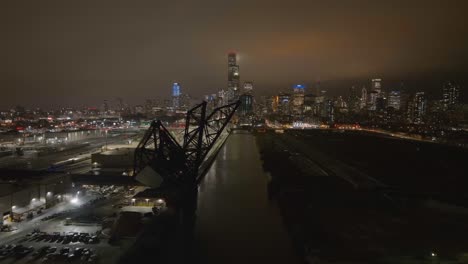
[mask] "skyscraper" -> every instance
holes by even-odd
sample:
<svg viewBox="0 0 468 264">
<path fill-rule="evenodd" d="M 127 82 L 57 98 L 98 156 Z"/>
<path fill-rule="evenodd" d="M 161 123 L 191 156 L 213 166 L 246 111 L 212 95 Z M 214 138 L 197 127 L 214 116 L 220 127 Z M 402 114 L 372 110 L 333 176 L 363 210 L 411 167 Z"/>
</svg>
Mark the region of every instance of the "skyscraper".
<svg viewBox="0 0 468 264">
<path fill-rule="evenodd" d="M 181 93 L 180 84 L 176 82 L 174 82 L 172 88 L 172 105 L 174 109 L 178 109 L 180 106 L 180 97 Z"/>
<path fill-rule="evenodd" d="M 109 111 L 109 105 L 108 100 L 104 100 L 103 105 L 103 112 L 107 114 Z"/>
<path fill-rule="evenodd" d="M 398 91 L 394 90 L 389 93 L 388 102 L 388 107 L 391 107 L 396 110 L 400 110 L 401 104 L 401 95 L 400 91 Z"/>
<path fill-rule="evenodd" d="M 238 99 L 239 95 L 239 88 L 240 78 L 239 69 L 239 65 L 237 65 L 237 55 L 235 52 L 232 52 L 228 53 L 228 89 L 227 94 L 228 92 L 228 102 L 232 102 Z"/>
<path fill-rule="evenodd" d="M 367 90 L 364 85 L 361 91 L 360 106 L 361 109 L 365 109 L 367 107 L 367 103 L 368 99 Z"/>
<path fill-rule="evenodd" d="M 243 88 L 243 92 L 249 94 L 251 94 L 253 90 L 253 82 L 244 82 Z"/>
<path fill-rule="evenodd" d="M 241 95 L 239 99 L 240 99 L 241 103 L 239 108 L 241 116 L 244 116 L 249 115 L 253 113 L 253 97 L 251 94 L 245 93 Z"/>
<path fill-rule="evenodd" d="M 292 107 L 292 113 L 297 116 L 298 116 L 302 115 L 303 111 L 304 101 L 305 89 L 305 85 L 299 84 L 293 86 L 293 90 Z"/>
<path fill-rule="evenodd" d="M 372 90 L 374 90 L 378 92 L 379 94 L 381 91 L 381 85 L 382 79 L 378 78 L 379 79 L 372 79 Z"/>
<path fill-rule="evenodd" d="M 333 100 L 329 99 L 327 99 L 324 104 L 324 113 L 326 120 L 326 122 L 330 123 L 334 123 L 335 119 L 334 116 L 334 109 Z"/>
<path fill-rule="evenodd" d="M 290 113 L 290 104 L 291 94 L 287 93 L 280 93 L 278 96 L 277 100 L 278 106 L 278 112 L 283 115 L 289 115 Z"/>
<path fill-rule="evenodd" d="M 417 92 L 414 97 L 413 104 L 413 119 L 415 124 L 419 124 L 423 123 L 423 118 L 426 112 L 426 97 L 424 92 Z"/>
<path fill-rule="evenodd" d="M 449 81 L 449 82 L 444 83 L 443 87 L 442 102 L 444 110 L 448 110 L 453 108 L 454 106 L 458 104 L 459 97 L 460 87 L 454 83 Z"/>
<path fill-rule="evenodd" d="M 369 104 L 369 110 L 376 110 L 377 108 L 377 98 L 381 97 L 381 93 L 382 93 L 381 89 L 381 85 L 382 79 L 378 78 L 376 79 L 372 79 L 371 82 L 371 88 Z"/>
</svg>

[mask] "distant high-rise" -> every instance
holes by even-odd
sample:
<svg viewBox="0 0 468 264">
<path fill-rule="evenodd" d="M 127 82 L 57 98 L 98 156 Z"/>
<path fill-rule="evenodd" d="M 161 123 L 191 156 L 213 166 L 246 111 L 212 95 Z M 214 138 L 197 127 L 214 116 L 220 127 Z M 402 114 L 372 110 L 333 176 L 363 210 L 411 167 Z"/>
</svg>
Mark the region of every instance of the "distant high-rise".
<svg viewBox="0 0 468 264">
<path fill-rule="evenodd" d="M 377 100 L 379 93 L 377 91 L 373 90 L 371 90 L 369 94 L 368 107 L 369 110 L 371 110 L 375 111 L 377 108 Z"/>
<path fill-rule="evenodd" d="M 324 112 L 326 120 L 329 123 L 334 123 L 335 119 L 334 116 L 334 107 L 333 100 L 329 99 L 328 98 L 325 102 L 324 107 Z"/>
<path fill-rule="evenodd" d="M 367 90 L 364 85 L 361 91 L 360 106 L 361 109 L 365 109 L 367 106 L 368 97 Z"/>
<path fill-rule="evenodd" d="M 303 111 L 304 101 L 305 89 L 305 85 L 301 84 L 298 84 L 293 86 L 293 90 L 292 107 L 292 113 L 297 116 L 302 115 Z"/>
<path fill-rule="evenodd" d="M 109 105 L 108 100 L 104 100 L 103 105 L 103 111 L 104 113 L 108 113 L 109 111 Z"/>
<path fill-rule="evenodd" d="M 253 97 L 251 94 L 245 93 L 246 94 L 242 94 L 239 99 L 240 99 L 241 104 L 240 105 L 239 111 L 242 116 L 244 116 L 249 115 L 253 113 Z"/>
<path fill-rule="evenodd" d="M 377 98 L 381 97 L 382 89 L 381 91 L 382 86 L 381 85 L 382 79 L 378 78 L 376 79 L 372 79 L 371 82 L 371 88 L 369 100 L 369 109 L 372 110 L 377 110 Z"/>
<path fill-rule="evenodd" d="M 173 83 L 172 90 L 172 96 L 180 96 L 181 92 L 179 83 L 175 82 L 177 83 Z"/>
<path fill-rule="evenodd" d="M 239 69 L 239 65 L 237 65 L 237 55 L 235 52 L 232 52 L 228 53 L 228 89 L 227 94 L 228 92 L 228 102 L 232 102 L 238 99 L 239 95 L 239 88 L 240 78 Z"/>
<path fill-rule="evenodd" d="M 244 93 L 251 94 L 253 90 L 253 82 L 244 82 L 243 89 Z"/>
<path fill-rule="evenodd" d="M 180 84 L 176 82 L 174 82 L 172 88 L 172 106 L 174 109 L 178 109 L 180 106 L 180 99 L 181 91 Z"/>
<path fill-rule="evenodd" d="M 413 104 L 413 121 L 415 124 L 419 124 L 423 123 L 423 118 L 426 112 L 426 97 L 424 92 L 417 92 L 414 97 Z"/>
<path fill-rule="evenodd" d="M 277 100 L 277 110 L 280 114 L 285 115 L 289 115 L 290 113 L 290 108 L 291 94 L 287 93 L 280 93 L 277 97 L 276 102 Z"/>
<path fill-rule="evenodd" d="M 372 90 L 374 90 L 378 92 L 379 94 L 381 91 L 381 87 L 382 89 L 381 85 L 382 79 L 372 79 Z"/>
<path fill-rule="evenodd" d="M 446 82 L 443 86 L 442 103 L 445 110 L 451 109 L 456 105 L 458 104 L 459 100 L 460 87 L 454 83 L 449 81 L 450 82 Z"/>
<path fill-rule="evenodd" d="M 399 91 L 394 90 L 389 93 L 388 102 L 388 107 L 391 107 L 396 110 L 400 110 L 401 104 L 401 92 Z"/>
</svg>

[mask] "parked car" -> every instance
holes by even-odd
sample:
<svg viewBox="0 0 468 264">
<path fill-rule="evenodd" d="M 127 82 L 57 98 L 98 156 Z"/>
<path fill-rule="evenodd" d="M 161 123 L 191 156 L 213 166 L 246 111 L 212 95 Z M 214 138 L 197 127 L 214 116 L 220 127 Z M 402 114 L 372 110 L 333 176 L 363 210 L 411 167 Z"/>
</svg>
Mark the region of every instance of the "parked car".
<svg viewBox="0 0 468 264">
<path fill-rule="evenodd" d="M 44 246 L 40 248 L 34 252 L 33 253 L 32 255 L 35 257 L 40 257 L 46 255 L 48 251 L 51 247 L 47 245 L 48 246 Z"/>
</svg>

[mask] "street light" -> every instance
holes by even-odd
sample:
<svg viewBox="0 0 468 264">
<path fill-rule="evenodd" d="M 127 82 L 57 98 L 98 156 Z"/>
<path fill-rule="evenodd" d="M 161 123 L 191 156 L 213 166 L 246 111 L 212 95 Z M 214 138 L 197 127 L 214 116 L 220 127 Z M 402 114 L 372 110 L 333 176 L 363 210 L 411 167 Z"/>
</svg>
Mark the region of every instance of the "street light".
<svg viewBox="0 0 468 264">
<path fill-rule="evenodd" d="M 145 199 L 147 204 L 148 206 L 149 204 L 149 199 Z"/>
</svg>

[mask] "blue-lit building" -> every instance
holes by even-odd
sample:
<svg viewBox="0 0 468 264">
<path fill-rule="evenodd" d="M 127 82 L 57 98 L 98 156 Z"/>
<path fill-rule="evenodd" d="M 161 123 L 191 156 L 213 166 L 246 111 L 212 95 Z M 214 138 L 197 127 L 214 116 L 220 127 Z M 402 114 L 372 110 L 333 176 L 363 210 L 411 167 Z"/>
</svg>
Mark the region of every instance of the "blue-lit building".
<svg viewBox="0 0 468 264">
<path fill-rule="evenodd" d="M 179 83 L 175 82 L 172 87 L 172 105 L 174 109 L 178 109 L 180 106 L 180 100 L 181 92 L 181 88 Z"/>
<path fill-rule="evenodd" d="M 176 83 L 173 84 L 172 92 L 172 96 L 180 96 L 181 92 L 180 88 L 180 84 L 176 82 Z"/>
<path fill-rule="evenodd" d="M 296 117 L 300 117 L 303 113 L 304 107 L 304 103 L 305 89 L 306 89 L 305 85 L 301 84 L 297 84 L 293 86 L 293 93 L 292 104 L 291 106 L 292 114 L 296 116 Z"/>
</svg>

